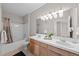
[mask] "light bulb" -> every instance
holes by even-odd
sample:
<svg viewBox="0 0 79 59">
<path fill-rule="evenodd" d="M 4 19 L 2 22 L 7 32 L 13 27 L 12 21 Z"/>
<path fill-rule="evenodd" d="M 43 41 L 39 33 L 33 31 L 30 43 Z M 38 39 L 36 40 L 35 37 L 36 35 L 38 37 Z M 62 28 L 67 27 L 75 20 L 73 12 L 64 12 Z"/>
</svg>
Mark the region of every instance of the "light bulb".
<svg viewBox="0 0 79 59">
<path fill-rule="evenodd" d="M 59 12 L 59 17 L 63 17 L 63 10 L 59 10 L 59 11 L 58 14 Z"/>
<path fill-rule="evenodd" d="M 52 15 L 50 14 L 47 15 L 49 19 L 52 19 Z"/>
<path fill-rule="evenodd" d="M 40 17 L 42 21 L 45 21 L 45 18 L 42 16 Z"/>
<path fill-rule="evenodd" d="M 47 20 L 48 20 L 48 17 L 46 15 L 42 17 L 46 18 L 44 19 Z"/>
<path fill-rule="evenodd" d="M 54 12 L 52 14 L 56 20 L 57 17 L 57 14 L 58 13 Z"/>
</svg>

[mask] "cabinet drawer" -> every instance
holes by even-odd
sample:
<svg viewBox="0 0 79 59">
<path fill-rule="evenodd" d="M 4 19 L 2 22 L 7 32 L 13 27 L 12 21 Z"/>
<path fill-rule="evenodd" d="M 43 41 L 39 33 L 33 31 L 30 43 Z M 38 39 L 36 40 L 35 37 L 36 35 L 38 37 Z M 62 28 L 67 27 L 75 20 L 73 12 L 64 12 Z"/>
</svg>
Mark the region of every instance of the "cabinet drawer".
<svg viewBox="0 0 79 59">
<path fill-rule="evenodd" d="M 39 45 L 46 48 L 49 46 L 47 44 L 40 42 L 39 41 Z"/>
<path fill-rule="evenodd" d="M 35 44 L 39 44 L 39 41 L 32 39 L 30 39 L 30 42 Z"/>
<path fill-rule="evenodd" d="M 47 44 L 43 43 L 33 39 L 30 39 L 30 42 L 34 44 L 38 44 L 40 46 L 47 48 Z"/>
<path fill-rule="evenodd" d="M 60 56 L 62 55 L 55 52 L 48 49 L 47 53 L 48 51 L 47 55 L 48 53 L 48 56 Z"/>
<path fill-rule="evenodd" d="M 52 51 L 56 51 L 55 52 L 60 54 L 64 56 L 75 56 L 78 55 L 71 52 L 61 49 L 57 48 L 53 46 L 48 45 L 48 49 Z"/>
<path fill-rule="evenodd" d="M 34 53 L 34 44 L 30 43 L 29 50 L 33 55 Z"/>
<path fill-rule="evenodd" d="M 39 46 L 38 45 L 34 45 L 34 54 L 35 56 L 39 56 Z"/>
</svg>

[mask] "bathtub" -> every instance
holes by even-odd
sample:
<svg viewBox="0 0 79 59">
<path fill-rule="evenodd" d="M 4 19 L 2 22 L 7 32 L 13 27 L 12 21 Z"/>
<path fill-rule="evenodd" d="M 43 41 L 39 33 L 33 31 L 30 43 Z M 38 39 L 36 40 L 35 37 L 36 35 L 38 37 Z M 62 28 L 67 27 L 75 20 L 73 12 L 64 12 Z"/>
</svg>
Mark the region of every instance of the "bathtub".
<svg viewBox="0 0 79 59">
<path fill-rule="evenodd" d="M 23 48 L 29 43 L 24 40 L 19 40 L 21 41 L 17 41 L 9 44 L 0 44 L 0 56 L 11 56 L 23 50 Z"/>
</svg>

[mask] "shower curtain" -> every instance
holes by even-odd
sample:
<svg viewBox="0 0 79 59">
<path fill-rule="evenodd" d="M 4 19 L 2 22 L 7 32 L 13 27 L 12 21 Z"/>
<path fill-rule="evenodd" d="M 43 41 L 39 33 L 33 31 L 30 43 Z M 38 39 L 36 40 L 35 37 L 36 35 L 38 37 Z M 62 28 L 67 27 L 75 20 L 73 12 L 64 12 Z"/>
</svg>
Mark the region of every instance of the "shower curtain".
<svg viewBox="0 0 79 59">
<path fill-rule="evenodd" d="M 10 43 L 13 42 L 11 34 L 10 25 L 10 19 L 8 18 L 4 18 L 3 25 L 3 30 L 5 30 L 7 38 L 7 39 L 6 43 Z"/>
</svg>

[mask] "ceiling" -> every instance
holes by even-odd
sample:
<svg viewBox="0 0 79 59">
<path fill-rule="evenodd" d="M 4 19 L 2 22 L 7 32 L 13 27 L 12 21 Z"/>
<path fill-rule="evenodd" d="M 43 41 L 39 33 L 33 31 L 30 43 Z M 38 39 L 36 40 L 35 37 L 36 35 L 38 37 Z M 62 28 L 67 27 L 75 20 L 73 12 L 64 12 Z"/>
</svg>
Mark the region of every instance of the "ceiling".
<svg viewBox="0 0 79 59">
<path fill-rule="evenodd" d="M 28 14 L 31 13 L 45 4 L 46 3 L 3 3 L 2 6 L 2 11 L 5 12 L 9 13 L 20 16 L 23 16 Z"/>
</svg>

